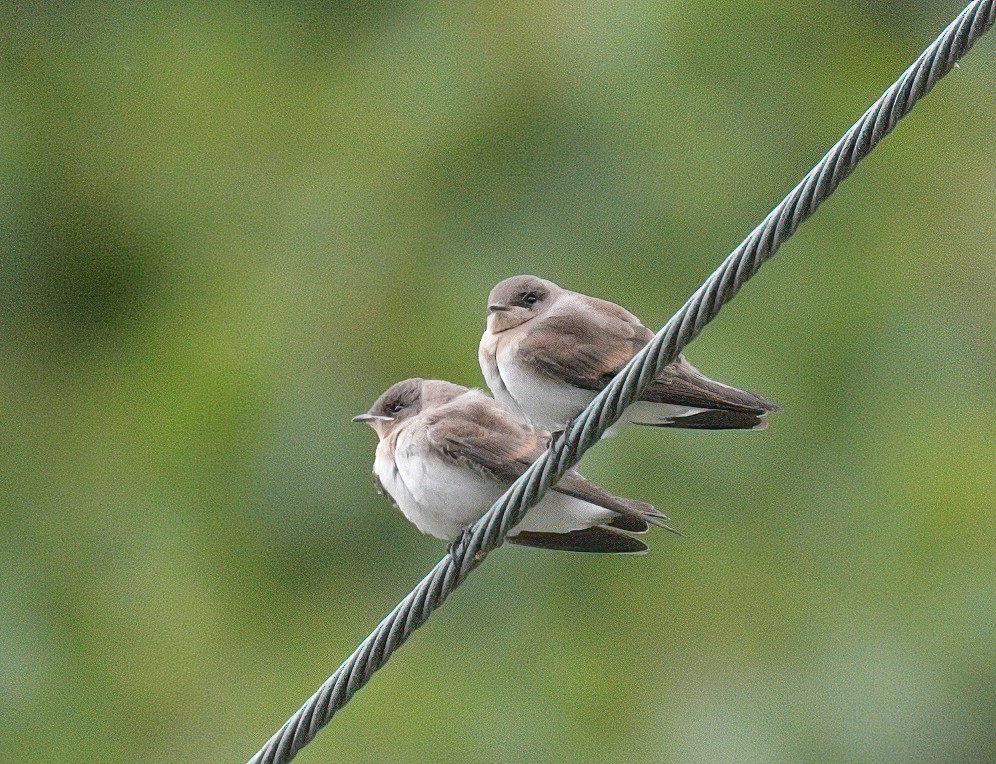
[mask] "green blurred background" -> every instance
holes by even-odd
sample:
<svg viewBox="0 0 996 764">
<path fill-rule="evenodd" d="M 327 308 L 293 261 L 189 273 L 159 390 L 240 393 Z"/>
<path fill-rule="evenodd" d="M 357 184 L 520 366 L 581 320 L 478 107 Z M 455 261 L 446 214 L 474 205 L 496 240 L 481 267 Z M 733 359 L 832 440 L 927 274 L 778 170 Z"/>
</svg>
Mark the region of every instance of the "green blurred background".
<svg viewBox="0 0 996 764">
<path fill-rule="evenodd" d="M 483 385 L 475 357 L 488 289 L 501 278 L 526 271 L 616 301 L 656 328 L 963 6 L 947 0 L 799 2 L 412 3 L 11 3 L 0 9 L 0 475 L 0 751 L 16 761 L 217 762 L 247 759 L 441 555 L 444 544 L 416 533 L 370 486 L 374 434 L 348 422 L 392 382 L 415 375 Z M 653 534 L 648 557 L 607 559 L 507 548 L 496 553 L 299 757 L 298 761 L 847 762 L 988 762 L 993 752 L 996 669 L 993 508 L 996 498 L 996 33 L 991 34 L 896 131 L 688 351 L 707 374 L 760 392 L 785 406 L 764 434 L 629 431 L 585 456 L 584 473 L 616 492 L 657 503 L 686 535 Z"/>
</svg>

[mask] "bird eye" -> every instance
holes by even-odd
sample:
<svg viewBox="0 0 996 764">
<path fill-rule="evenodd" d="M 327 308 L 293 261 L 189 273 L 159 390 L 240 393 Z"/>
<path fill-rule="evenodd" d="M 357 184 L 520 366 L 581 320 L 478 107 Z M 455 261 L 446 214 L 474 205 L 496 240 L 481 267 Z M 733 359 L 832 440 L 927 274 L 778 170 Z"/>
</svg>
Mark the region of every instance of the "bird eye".
<svg viewBox="0 0 996 764">
<path fill-rule="evenodd" d="M 395 401 L 388 405 L 387 409 L 390 413 L 395 414 L 399 412 L 404 408 L 403 404 L 399 401 Z"/>
<path fill-rule="evenodd" d="M 523 302 L 530 305 L 535 304 L 539 298 L 537 292 L 527 292 L 523 297 Z"/>
</svg>

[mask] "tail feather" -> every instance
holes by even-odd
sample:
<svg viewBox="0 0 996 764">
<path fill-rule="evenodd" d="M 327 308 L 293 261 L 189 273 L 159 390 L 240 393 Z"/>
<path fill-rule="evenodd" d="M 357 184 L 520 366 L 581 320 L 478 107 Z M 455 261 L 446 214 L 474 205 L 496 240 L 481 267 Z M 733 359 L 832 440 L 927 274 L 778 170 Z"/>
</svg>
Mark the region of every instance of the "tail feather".
<svg viewBox="0 0 996 764">
<path fill-rule="evenodd" d="M 626 515 L 619 515 L 605 525 L 609 527 L 616 529 L 638 534 L 647 532 L 650 526 L 647 520 L 641 517 Z"/>
<path fill-rule="evenodd" d="M 609 525 L 622 528 L 617 522 L 628 517 L 638 518 L 644 524 L 662 528 L 681 536 L 679 531 L 670 525 L 670 518 L 651 504 L 632 499 L 617 497 L 613 497 L 614 501 L 627 511 Z"/>
<path fill-rule="evenodd" d="M 733 429 L 752 430 L 764 430 L 767 426 L 764 412 L 753 412 L 710 409 L 682 416 L 676 416 L 656 421 L 634 421 L 634 424 L 653 427 L 710 430 L 729 430 Z"/>
<path fill-rule="evenodd" d="M 641 541 L 616 530 L 602 526 L 594 526 L 588 528 L 562 533 L 555 533 L 524 531 L 507 538 L 510 543 L 549 550 L 594 553 L 629 554 L 642 554 L 648 551 L 648 546 Z"/>
</svg>

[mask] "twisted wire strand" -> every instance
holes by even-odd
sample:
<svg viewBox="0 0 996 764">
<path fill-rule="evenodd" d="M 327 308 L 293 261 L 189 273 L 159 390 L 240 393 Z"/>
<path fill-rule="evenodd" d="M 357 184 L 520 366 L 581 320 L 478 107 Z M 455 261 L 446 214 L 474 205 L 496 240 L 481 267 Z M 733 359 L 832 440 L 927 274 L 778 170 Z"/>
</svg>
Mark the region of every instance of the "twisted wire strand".
<svg viewBox="0 0 996 764">
<path fill-rule="evenodd" d="M 549 448 L 465 534 L 455 546 L 393 610 L 264 746 L 250 759 L 249 764 L 286 764 L 312 739 L 447 597 L 491 551 L 501 545 L 508 533 L 566 471 L 573 467 L 658 375 L 703 328 L 814 211 L 932 87 L 936 84 L 996 21 L 996 0 L 974 0 L 964 9 L 804 177 L 690 297 L 643 350 L 631 359 L 601 392 L 551 444 Z"/>
</svg>

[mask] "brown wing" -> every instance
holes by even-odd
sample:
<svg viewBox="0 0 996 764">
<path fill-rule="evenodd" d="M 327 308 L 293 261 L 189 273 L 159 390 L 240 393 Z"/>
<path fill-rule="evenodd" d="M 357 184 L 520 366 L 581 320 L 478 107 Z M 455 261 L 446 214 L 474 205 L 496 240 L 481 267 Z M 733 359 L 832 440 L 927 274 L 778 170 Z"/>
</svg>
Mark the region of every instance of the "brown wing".
<svg viewBox="0 0 996 764">
<path fill-rule="evenodd" d="M 521 424 L 514 416 L 491 399 L 482 396 L 476 401 L 461 400 L 454 405 L 441 407 L 427 422 L 427 435 L 430 445 L 455 463 L 472 469 L 496 481 L 509 484 L 521 475 L 547 447 L 549 435 Z M 572 470 L 563 476 L 553 490 L 610 510 L 633 519 L 625 524 L 627 530 L 646 530 L 647 522 L 667 528 L 668 518 L 647 503 L 613 496 Z"/>
<path fill-rule="evenodd" d="M 645 327 L 631 314 L 613 303 L 577 295 L 561 309 L 537 319 L 519 345 L 520 358 L 541 373 L 583 389 L 601 390 L 618 370 L 653 337 L 653 333 Z"/>
<path fill-rule="evenodd" d="M 666 367 L 664 371 L 646 390 L 640 400 L 650 402 L 747 413 L 756 415 L 780 410 L 778 406 L 755 394 L 708 379 L 681 355 L 678 360 Z"/>
<path fill-rule="evenodd" d="M 443 406 L 427 419 L 426 435 L 430 445 L 446 458 L 461 466 L 470 468 L 498 482 L 511 483 L 536 459 L 545 447 L 548 436 L 524 425 L 494 401 L 482 395 L 477 401 L 461 399 L 454 405 Z"/>
<path fill-rule="evenodd" d="M 574 293 L 565 299 L 565 305 L 536 321 L 519 345 L 520 357 L 540 373 L 584 389 L 600 391 L 629 359 L 653 339 L 654 333 L 640 323 L 635 316 L 616 304 Z M 668 426 L 700 427 L 705 429 L 752 428 L 764 425 L 756 416 L 779 410 L 778 406 L 757 395 L 708 379 L 682 356 L 668 366 L 643 394 L 642 401 L 753 414 L 750 418 L 717 418 L 713 415 L 701 415 L 699 420 L 673 424 Z"/>
</svg>

